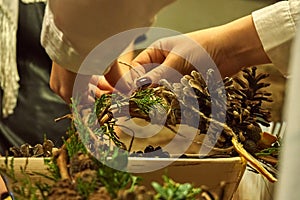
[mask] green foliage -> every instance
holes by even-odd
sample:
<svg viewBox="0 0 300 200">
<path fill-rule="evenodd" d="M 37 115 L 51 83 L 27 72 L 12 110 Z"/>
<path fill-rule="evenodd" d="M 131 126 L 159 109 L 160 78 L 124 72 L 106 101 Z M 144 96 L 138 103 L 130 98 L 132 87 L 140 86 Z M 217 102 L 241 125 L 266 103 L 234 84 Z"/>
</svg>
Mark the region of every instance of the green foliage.
<svg viewBox="0 0 300 200">
<path fill-rule="evenodd" d="M 95 98 L 95 103 L 93 109 L 89 112 L 85 114 L 87 116 L 81 116 L 79 112 L 78 105 L 78 101 L 74 99 L 72 104 L 73 116 L 73 126 L 72 130 L 78 133 L 80 138 L 80 144 L 75 141 L 74 146 L 76 142 L 77 143 L 82 146 L 80 147 L 83 153 L 87 151 L 83 149 L 84 144 L 90 144 L 93 137 L 92 135 L 96 136 L 100 139 L 113 141 L 117 147 L 124 148 L 124 144 L 120 141 L 116 133 L 114 128 L 115 122 L 110 120 L 106 122 L 99 127 L 99 120 L 105 115 L 107 110 L 111 104 L 111 95 L 103 95 L 99 98 Z M 75 148 L 74 152 L 78 152 Z"/>
<path fill-rule="evenodd" d="M 95 176 L 92 181 L 88 182 L 85 181 L 81 178 L 76 179 L 76 188 L 79 193 L 84 199 L 88 199 L 88 197 L 91 193 L 95 192 L 95 191 L 97 187 L 97 180 Z"/>
<path fill-rule="evenodd" d="M 21 172 L 22 178 L 17 179 L 13 180 L 15 182 L 11 182 L 12 187 L 12 191 L 14 194 L 16 200 L 28 200 L 28 199 L 32 200 L 36 200 L 40 199 L 45 200 L 47 199 L 47 195 L 49 192 L 51 187 L 49 184 L 41 182 L 33 181 L 31 178 L 31 174 L 35 172 L 27 172 L 26 169 L 28 163 L 27 159 L 25 166 L 21 168 Z M 11 169 L 14 171 L 14 168 Z M 13 159 L 12 162 L 13 164 Z"/>
<path fill-rule="evenodd" d="M 105 165 L 102 166 L 104 167 L 99 168 L 98 171 L 98 178 L 101 182 L 106 188 L 109 193 L 110 193 L 112 197 L 116 197 L 118 191 L 127 187 L 129 187 L 131 190 L 135 184 L 136 185 L 139 179 L 139 178 L 135 176 L 130 173 L 122 171 L 117 170 L 109 167 Z"/>
<path fill-rule="evenodd" d="M 54 159 L 52 157 L 51 159 L 45 158 L 44 160 L 44 164 L 49 167 L 46 169 L 49 171 L 52 177 L 49 177 L 49 179 L 51 179 L 55 181 L 57 181 L 61 178 L 60 175 L 59 169 Z"/>
<path fill-rule="evenodd" d="M 180 184 L 175 182 L 167 176 L 163 176 L 164 183 L 161 186 L 160 184 L 156 182 L 152 182 L 152 186 L 158 194 L 155 197 L 155 199 L 164 200 L 194 200 L 199 193 L 200 195 L 201 189 L 199 188 L 193 188 L 193 187 L 190 183 Z"/>
<path fill-rule="evenodd" d="M 95 100 L 94 107 L 94 113 L 95 111 L 97 118 L 101 114 L 104 109 L 111 105 L 111 99 L 112 95 L 106 94 L 102 94 L 100 98 L 96 98 Z"/>
<path fill-rule="evenodd" d="M 12 157 L 11 160 L 9 168 L 10 170 L 9 171 L 9 175 L 15 180 L 14 165 L 14 157 Z M 8 167 L 8 163 L 7 162 L 8 162 L 8 158 L 6 156 L 6 161 L 5 160 L 6 168 Z"/>
<path fill-rule="evenodd" d="M 149 112 L 153 106 L 158 105 L 156 104 L 161 104 L 162 106 L 162 99 L 156 95 L 155 94 L 153 89 L 149 88 L 146 89 L 137 91 L 131 98 L 130 100 L 131 100 L 137 104 L 137 105 L 140 109 L 142 111 L 146 114 L 149 114 Z"/>
<path fill-rule="evenodd" d="M 259 156 L 272 156 L 275 155 L 273 154 L 278 155 L 281 148 L 282 147 L 277 146 L 276 147 L 272 147 L 264 149 L 254 155 Z"/>
<path fill-rule="evenodd" d="M 64 143 L 66 147 L 68 154 L 69 157 L 73 157 L 76 153 L 81 152 L 85 153 L 87 152 L 86 148 L 82 142 L 80 140 L 79 136 L 76 131 L 75 127 L 72 124 L 67 133 L 68 137 L 68 141 L 65 140 Z"/>
</svg>

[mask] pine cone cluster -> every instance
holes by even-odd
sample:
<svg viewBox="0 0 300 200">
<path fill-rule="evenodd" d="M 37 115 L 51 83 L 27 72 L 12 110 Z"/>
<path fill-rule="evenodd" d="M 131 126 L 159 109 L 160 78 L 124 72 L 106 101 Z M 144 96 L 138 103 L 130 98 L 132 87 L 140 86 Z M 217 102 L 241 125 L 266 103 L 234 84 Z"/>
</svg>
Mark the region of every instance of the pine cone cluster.
<svg viewBox="0 0 300 200">
<path fill-rule="evenodd" d="M 202 134 L 207 134 L 208 128 L 216 132 L 209 135 L 211 141 L 217 141 L 216 147 L 225 148 L 231 146 L 231 137 L 227 135 L 223 130 L 221 135 L 217 133 L 223 128 L 217 123 L 212 123 L 213 120 L 227 125 L 239 136 L 239 140 L 244 146 L 247 151 L 252 154 L 258 151 L 257 144 L 261 137 L 262 130 L 259 125 L 268 126 L 271 118 L 270 111 L 264 108 L 263 102 L 271 102 L 270 93 L 263 90 L 271 84 L 262 81 L 269 76 L 265 73 L 257 74 L 256 67 L 243 69 L 243 79 L 238 77 L 232 78 L 225 77 L 222 81 L 215 81 L 212 69 L 207 71 L 205 79 L 199 72 L 192 71 L 191 75 L 186 75 L 181 79 L 180 83 L 169 84 L 165 79 L 160 82 L 162 89 L 176 95 L 175 100 L 173 95 L 168 94 L 172 98 L 167 98 L 161 95 L 165 100 L 169 106 L 167 122 L 174 122 L 169 125 L 177 124 L 179 118 L 181 123 L 186 124 L 198 128 Z M 178 120 L 169 120 L 174 118 Z"/>
<path fill-rule="evenodd" d="M 14 146 L 9 149 L 11 153 L 12 153 L 14 157 L 48 157 L 52 156 L 52 151 L 54 147 L 54 143 L 50 140 L 48 139 L 44 141 L 43 144 L 36 144 L 35 146 L 31 146 L 31 145 L 27 143 L 23 144 L 19 147 Z"/>
</svg>

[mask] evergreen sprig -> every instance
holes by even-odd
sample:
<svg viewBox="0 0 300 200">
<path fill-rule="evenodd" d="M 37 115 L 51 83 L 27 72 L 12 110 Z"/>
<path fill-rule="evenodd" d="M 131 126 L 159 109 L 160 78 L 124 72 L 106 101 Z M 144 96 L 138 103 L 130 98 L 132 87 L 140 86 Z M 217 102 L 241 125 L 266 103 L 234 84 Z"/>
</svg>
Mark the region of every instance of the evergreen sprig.
<svg viewBox="0 0 300 200">
<path fill-rule="evenodd" d="M 154 88 L 146 88 L 148 89 L 140 90 L 136 91 L 133 96 L 130 97 L 130 101 L 132 101 L 137 105 L 140 110 L 146 114 L 150 114 L 149 113 L 150 109 L 156 106 L 155 105 L 159 104 L 163 106 L 162 103 L 163 102 L 161 98 L 156 95 L 153 89 Z"/>
</svg>

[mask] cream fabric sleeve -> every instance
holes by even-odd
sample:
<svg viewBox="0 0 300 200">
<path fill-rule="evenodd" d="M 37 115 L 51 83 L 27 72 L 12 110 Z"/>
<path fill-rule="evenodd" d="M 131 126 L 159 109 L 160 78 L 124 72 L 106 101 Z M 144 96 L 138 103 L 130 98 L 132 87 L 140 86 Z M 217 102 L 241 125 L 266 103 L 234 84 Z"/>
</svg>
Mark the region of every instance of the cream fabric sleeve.
<svg viewBox="0 0 300 200">
<path fill-rule="evenodd" d="M 79 66 L 83 59 L 73 47 L 71 43 L 65 39 L 63 39 L 63 33 L 55 26 L 52 12 L 51 11 L 47 5 L 46 7 L 41 34 L 41 43 L 44 48 L 51 59 L 60 65 L 65 67 L 67 69 L 76 73 L 79 67 Z"/>
<path fill-rule="evenodd" d="M 41 43 L 52 60 L 69 70 L 73 72 L 77 72 L 82 62 L 88 53 L 97 45 L 109 37 L 124 31 L 135 28 L 151 26 L 158 11 L 175 0 L 125 0 L 121 1 L 113 0 L 87 0 L 83 1 L 65 0 L 49 0 L 45 13 L 41 37 Z"/>
<path fill-rule="evenodd" d="M 264 49 L 274 65 L 285 75 L 287 75 L 287 70 L 289 63 L 290 52 L 291 44 L 295 35 L 296 29 L 296 24 L 298 23 L 300 16 L 300 0 L 291 0 L 287 1 L 282 1 L 272 5 L 256 11 L 252 13 L 253 20 Z"/>
</svg>

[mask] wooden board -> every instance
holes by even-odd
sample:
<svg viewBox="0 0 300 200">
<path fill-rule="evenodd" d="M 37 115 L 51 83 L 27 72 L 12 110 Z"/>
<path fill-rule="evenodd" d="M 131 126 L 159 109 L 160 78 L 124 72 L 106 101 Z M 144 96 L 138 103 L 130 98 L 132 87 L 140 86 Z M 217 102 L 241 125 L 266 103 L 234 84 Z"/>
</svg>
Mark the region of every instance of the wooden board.
<svg viewBox="0 0 300 200">
<path fill-rule="evenodd" d="M 224 200 L 230 200 L 237 188 L 245 170 L 247 164 L 239 157 L 230 158 L 196 159 L 151 158 L 129 158 L 128 165 L 128 170 L 132 172 L 142 168 L 147 168 L 151 169 L 154 167 L 160 170 L 158 170 L 141 173 L 132 173 L 143 178 L 142 184 L 149 188 L 151 187 L 151 182 L 154 181 L 161 183 L 163 175 L 167 175 L 175 181 L 181 183 L 191 183 L 195 186 L 200 186 L 204 185 L 214 192 L 220 192 L 220 183 L 225 182 L 224 193 Z M 18 178 L 23 178 L 22 170 L 26 164 L 26 172 L 28 172 L 33 181 L 49 181 L 39 174 L 48 175 L 47 167 L 44 163 L 44 158 L 29 158 L 28 160 L 25 158 L 14 158 L 13 164 L 14 162 L 15 176 Z M 1 157 L 0 160 L 0 167 L 5 167 L 5 158 Z M 7 164 L 11 164 L 11 158 L 10 157 Z"/>
<path fill-rule="evenodd" d="M 177 182 L 182 183 L 191 183 L 195 186 L 200 186 L 204 185 L 208 187 L 212 191 L 217 193 L 221 192 L 221 188 L 220 184 L 225 182 L 224 191 L 224 200 L 230 200 L 235 192 L 239 184 L 244 172 L 246 167 L 246 163 L 239 157 L 233 158 L 224 158 L 202 159 L 179 159 L 175 161 L 166 167 L 156 171 L 145 173 L 135 173 L 143 178 L 142 184 L 148 187 L 151 187 L 151 181 L 162 182 L 162 175 L 167 175 Z M 164 162 L 170 162 L 166 159 L 153 159 L 150 161 L 146 158 L 144 159 L 133 159 L 129 160 L 129 168 L 141 167 L 142 166 L 149 167 L 149 165 L 164 165 Z"/>
</svg>

